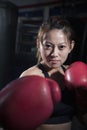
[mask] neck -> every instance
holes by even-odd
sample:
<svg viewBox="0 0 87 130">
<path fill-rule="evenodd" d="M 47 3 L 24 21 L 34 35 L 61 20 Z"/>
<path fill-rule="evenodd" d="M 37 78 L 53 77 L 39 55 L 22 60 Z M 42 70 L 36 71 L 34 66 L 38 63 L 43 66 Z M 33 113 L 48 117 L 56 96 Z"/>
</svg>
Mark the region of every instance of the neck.
<svg viewBox="0 0 87 130">
<path fill-rule="evenodd" d="M 48 66 L 48 65 L 43 62 L 41 62 L 41 63 L 47 71 L 49 74 L 50 75 L 55 74 L 53 73 L 59 72 L 63 73 L 61 66 L 56 68 L 52 68 Z"/>
</svg>

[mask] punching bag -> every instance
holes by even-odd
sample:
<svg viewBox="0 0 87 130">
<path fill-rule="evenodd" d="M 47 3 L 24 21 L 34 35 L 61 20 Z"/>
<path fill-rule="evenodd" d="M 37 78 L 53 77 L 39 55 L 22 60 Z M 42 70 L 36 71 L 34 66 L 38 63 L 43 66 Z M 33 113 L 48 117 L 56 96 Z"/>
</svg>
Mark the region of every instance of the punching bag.
<svg viewBox="0 0 87 130">
<path fill-rule="evenodd" d="M 15 47 L 16 35 L 17 19 L 18 15 L 18 11 L 16 6 L 9 2 L 0 2 L 0 89 L 4 87 L 8 82 L 12 80 L 13 76 L 14 66 L 15 56 L 14 58 L 15 54 Z"/>
</svg>

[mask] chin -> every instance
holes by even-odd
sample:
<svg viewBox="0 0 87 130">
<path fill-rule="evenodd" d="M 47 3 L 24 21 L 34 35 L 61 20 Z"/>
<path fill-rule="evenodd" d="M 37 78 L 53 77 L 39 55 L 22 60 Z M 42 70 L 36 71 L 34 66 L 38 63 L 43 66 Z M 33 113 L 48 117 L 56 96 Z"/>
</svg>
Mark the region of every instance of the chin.
<svg viewBox="0 0 87 130">
<path fill-rule="evenodd" d="M 53 68 L 57 68 L 61 66 L 62 65 L 56 64 L 51 64 L 50 67 Z"/>
</svg>

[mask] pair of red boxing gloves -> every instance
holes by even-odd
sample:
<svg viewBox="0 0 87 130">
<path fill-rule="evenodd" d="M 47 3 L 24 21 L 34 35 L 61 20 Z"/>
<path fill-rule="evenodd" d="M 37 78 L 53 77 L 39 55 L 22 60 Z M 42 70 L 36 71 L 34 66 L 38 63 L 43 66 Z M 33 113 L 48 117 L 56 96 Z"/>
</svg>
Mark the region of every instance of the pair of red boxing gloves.
<svg viewBox="0 0 87 130">
<path fill-rule="evenodd" d="M 0 125 L 6 130 L 20 130 L 18 129 L 25 130 L 34 130 L 39 126 L 42 124 L 49 118 L 53 111 L 54 103 L 62 101 L 61 100 L 61 96 L 62 98 L 60 87 L 54 80 L 49 79 L 38 76 L 27 76 L 19 79 L 17 79 L 8 84 L 5 88 L 1 90 L 0 95 Z M 87 65 L 84 63 L 79 61 L 74 63 L 66 70 L 65 75 L 65 79 L 66 87 L 71 90 L 74 89 L 76 90 L 77 97 L 76 99 L 79 107 L 83 112 L 83 110 L 86 105 L 87 108 L 87 101 L 84 101 L 85 99 L 83 94 L 82 91 L 79 91 L 80 89 L 87 93 Z M 82 105 L 83 103 L 83 107 Z"/>
</svg>

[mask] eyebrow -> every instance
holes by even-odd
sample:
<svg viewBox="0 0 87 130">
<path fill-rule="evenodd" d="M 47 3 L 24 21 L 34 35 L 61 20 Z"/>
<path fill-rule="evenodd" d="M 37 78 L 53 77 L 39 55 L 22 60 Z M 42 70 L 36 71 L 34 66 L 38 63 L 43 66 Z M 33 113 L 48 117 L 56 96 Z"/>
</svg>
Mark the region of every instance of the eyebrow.
<svg viewBox="0 0 87 130">
<path fill-rule="evenodd" d="M 45 41 L 52 45 L 55 45 L 49 41 Z M 66 44 L 66 42 L 61 42 L 63 43 L 58 43 L 61 44 Z"/>
<path fill-rule="evenodd" d="M 48 43 L 52 45 L 55 45 L 49 41 L 45 41 Z"/>
<path fill-rule="evenodd" d="M 61 44 L 66 44 L 66 42 L 61 42 L 63 43 L 58 43 Z"/>
</svg>

